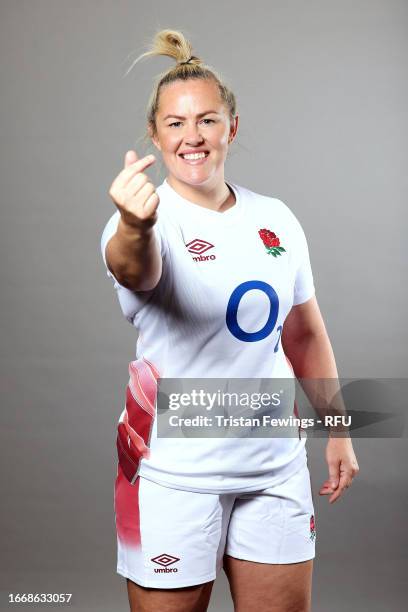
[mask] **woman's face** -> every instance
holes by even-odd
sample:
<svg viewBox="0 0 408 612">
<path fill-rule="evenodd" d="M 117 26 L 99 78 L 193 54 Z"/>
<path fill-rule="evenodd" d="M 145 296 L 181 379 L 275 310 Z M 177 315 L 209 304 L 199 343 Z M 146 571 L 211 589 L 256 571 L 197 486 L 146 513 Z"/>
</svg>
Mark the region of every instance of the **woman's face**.
<svg viewBox="0 0 408 612">
<path fill-rule="evenodd" d="M 190 79 L 186 81 L 178 80 L 163 87 L 160 92 L 159 107 L 156 117 L 156 136 L 152 136 L 152 141 L 160 151 L 169 173 L 174 179 L 191 185 L 206 185 L 215 187 L 219 181 L 224 181 L 224 165 L 229 145 L 235 137 L 238 125 L 238 115 L 231 126 L 228 110 L 220 97 L 217 84 L 213 80 Z M 182 154 L 205 152 L 205 157 L 197 159 L 187 159 Z"/>
</svg>

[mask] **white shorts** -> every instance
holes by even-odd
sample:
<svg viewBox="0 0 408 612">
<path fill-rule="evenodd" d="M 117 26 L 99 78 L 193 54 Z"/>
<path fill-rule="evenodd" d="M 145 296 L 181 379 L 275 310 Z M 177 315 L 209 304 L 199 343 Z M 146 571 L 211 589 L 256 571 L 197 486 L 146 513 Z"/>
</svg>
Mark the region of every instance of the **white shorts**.
<svg viewBox="0 0 408 612">
<path fill-rule="evenodd" d="M 215 579 L 218 571 L 222 570 L 224 554 L 240 559 L 264 563 L 279 564 L 296 563 L 314 558 L 316 534 L 312 491 L 309 470 L 306 462 L 297 473 L 276 486 L 248 493 L 209 494 L 180 490 L 163 486 L 139 476 L 133 486 L 126 479 L 119 464 L 115 487 L 115 515 L 117 534 L 117 573 L 144 587 L 171 589 L 201 584 Z"/>
</svg>

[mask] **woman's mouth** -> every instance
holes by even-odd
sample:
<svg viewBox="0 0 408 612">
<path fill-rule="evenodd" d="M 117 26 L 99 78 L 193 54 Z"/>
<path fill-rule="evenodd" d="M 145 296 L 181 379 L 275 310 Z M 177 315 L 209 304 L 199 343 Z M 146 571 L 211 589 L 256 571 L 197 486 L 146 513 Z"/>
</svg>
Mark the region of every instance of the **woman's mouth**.
<svg viewBox="0 0 408 612">
<path fill-rule="evenodd" d="M 209 156 L 209 152 L 198 152 L 200 153 L 183 154 L 179 154 L 179 157 L 186 163 L 190 165 L 199 165 L 203 163 L 205 163 L 207 157 Z"/>
</svg>

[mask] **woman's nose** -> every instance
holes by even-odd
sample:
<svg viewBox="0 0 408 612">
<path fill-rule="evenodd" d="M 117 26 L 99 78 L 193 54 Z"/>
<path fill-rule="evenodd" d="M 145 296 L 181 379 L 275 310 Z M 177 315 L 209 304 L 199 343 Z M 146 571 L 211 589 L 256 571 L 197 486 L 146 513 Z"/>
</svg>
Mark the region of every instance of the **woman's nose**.
<svg viewBox="0 0 408 612">
<path fill-rule="evenodd" d="M 187 125 L 186 128 L 185 135 L 184 135 L 186 143 L 191 144 L 196 144 L 201 143 L 203 139 L 198 126 L 196 125 Z"/>
</svg>

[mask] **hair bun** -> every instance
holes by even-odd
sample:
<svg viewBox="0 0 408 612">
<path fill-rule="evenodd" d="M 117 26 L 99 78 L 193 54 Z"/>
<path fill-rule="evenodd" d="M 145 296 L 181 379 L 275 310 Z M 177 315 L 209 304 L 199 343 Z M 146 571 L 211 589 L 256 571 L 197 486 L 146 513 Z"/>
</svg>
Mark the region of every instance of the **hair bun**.
<svg viewBox="0 0 408 612">
<path fill-rule="evenodd" d="M 184 61 L 179 61 L 178 64 L 179 65 L 187 64 L 191 62 L 192 60 L 196 60 L 199 59 L 194 56 L 190 56 L 188 60 Z"/>
</svg>

